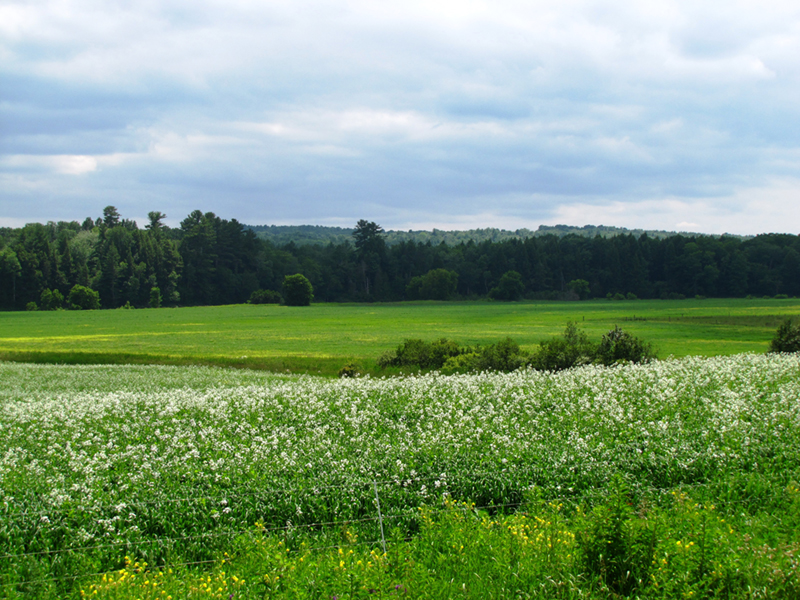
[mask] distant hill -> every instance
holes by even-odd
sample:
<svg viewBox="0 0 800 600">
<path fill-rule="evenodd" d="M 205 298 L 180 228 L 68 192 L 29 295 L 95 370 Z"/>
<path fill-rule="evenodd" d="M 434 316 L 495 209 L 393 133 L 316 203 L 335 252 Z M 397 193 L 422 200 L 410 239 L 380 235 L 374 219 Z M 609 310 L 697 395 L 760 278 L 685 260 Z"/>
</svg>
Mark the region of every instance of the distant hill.
<svg viewBox="0 0 800 600">
<path fill-rule="evenodd" d="M 561 237 L 572 234 L 591 238 L 599 236 L 606 238 L 624 234 L 632 234 L 637 238 L 646 233 L 650 238 L 661 239 L 680 234 L 685 235 L 707 235 L 703 234 L 657 230 L 629 229 L 619 227 L 586 225 L 582 227 L 559 225 L 552 226 L 540 225 L 536 231 L 522 228 L 514 231 L 492 228 L 447 231 L 436 229 L 430 230 L 386 231 L 386 244 L 391 245 L 412 240 L 418 243 L 425 243 L 454 245 L 471 240 L 475 242 L 491 241 L 495 242 L 510 239 L 522 239 L 547 235 L 555 235 Z M 258 237 L 279 246 L 292 242 L 299 245 L 308 244 L 321 244 L 351 242 L 353 229 L 349 228 L 309 225 L 288 225 L 284 226 L 272 225 L 244 225 L 254 231 Z"/>
</svg>

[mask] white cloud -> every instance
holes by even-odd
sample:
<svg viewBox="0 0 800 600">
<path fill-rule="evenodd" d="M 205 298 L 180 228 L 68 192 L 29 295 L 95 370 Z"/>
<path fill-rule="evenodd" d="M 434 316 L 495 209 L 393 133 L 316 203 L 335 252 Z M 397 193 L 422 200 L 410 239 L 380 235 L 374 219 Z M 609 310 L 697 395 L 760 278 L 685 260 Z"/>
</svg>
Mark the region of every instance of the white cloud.
<svg viewBox="0 0 800 600">
<path fill-rule="evenodd" d="M 0 164 L 15 170 L 45 170 L 60 174 L 79 175 L 95 171 L 99 163 L 94 156 L 80 155 L 12 155 L 1 158 Z"/>
<path fill-rule="evenodd" d="M 636 228 L 675 231 L 693 231 L 707 233 L 755 234 L 759 233 L 782 232 L 800 234 L 800 178 L 771 181 L 767 186 L 741 189 L 728 196 L 709 198 L 670 198 L 625 202 L 600 200 L 595 203 L 575 202 L 561 204 L 546 222 L 550 224 L 562 223 L 571 225 L 600 224 L 623 226 L 631 229 Z"/>
<path fill-rule="evenodd" d="M 149 0 L 99 3 L 88 0 L 7 0 L 0 8 L 0 74 L 3 78 L 0 217 L 31 219 L 30 207 L 54 212 L 52 219 L 97 213 L 112 195 L 124 214 L 144 214 L 136 202 L 163 203 L 147 207 L 175 215 L 195 201 L 212 211 L 217 204 L 242 221 L 324 222 L 369 209 L 405 223 L 524 223 L 527 228 L 547 219 L 603 220 L 606 224 L 655 223 L 657 228 L 753 225 L 769 229 L 800 227 L 800 216 L 781 205 L 782 184 L 800 179 L 800 119 L 796 108 L 800 90 L 800 6 L 793 2 L 691 2 L 684 0 L 620 3 L 607 0 L 523 0 L 378 3 L 361 0 L 274 0 Z M 765 210 L 749 197 L 777 198 Z"/>
</svg>

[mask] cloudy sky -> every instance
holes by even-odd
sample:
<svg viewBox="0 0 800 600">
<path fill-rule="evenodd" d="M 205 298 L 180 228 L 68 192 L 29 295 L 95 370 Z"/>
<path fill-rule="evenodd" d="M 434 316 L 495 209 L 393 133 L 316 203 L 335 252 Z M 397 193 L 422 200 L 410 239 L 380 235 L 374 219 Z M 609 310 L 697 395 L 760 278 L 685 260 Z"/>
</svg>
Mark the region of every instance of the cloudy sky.
<svg viewBox="0 0 800 600">
<path fill-rule="evenodd" d="M 251 224 L 319 224 L 352 226 L 358 218 L 373 220 L 390 229 L 536 228 L 539 224 L 604 225 L 718 233 L 800 232 L 800 5 L 796 2 L 526 0 L 453 0 L 386 2 L 350 0 L 2 0 L 0 7 L 0 226 L 97 217 L 108 204 L 143 225 L 150 210 L 162 210 L 174 226 L 195 208 Z"/>
</svg>

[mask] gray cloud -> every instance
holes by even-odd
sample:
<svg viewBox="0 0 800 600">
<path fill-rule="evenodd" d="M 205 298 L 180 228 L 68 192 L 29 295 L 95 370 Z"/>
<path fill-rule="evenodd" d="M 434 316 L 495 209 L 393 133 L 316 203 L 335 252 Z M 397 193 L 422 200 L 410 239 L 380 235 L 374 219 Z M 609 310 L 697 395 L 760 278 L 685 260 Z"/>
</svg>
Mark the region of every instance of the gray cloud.
<svg viewBox="0 0 800 600">
<path fill-rule="evenodd" d="M 675 228 L 689 222 L 706 231 L 800 230 L 798 213 L 778 208 L 800 191 L 800 116 L 797 109 L 800 86 L 800 9 L 788 4 L 659 2 L 625 6 L 609 2 L 411 2 L 389 7 L 359 1 L 277 2 L 226 1 L 97 2 L 60 0 L 31 3 L 8 1 L 0 9 L 0 224 L 35 220 L 80 219 L 114 203 L 126 217 L 161 209 L 175 224 L 195 207 L 251 223 L 348 223 L 364 216 L 389 227 L 491 224 L 514 227 L 560 222 Z"/>
</svg>

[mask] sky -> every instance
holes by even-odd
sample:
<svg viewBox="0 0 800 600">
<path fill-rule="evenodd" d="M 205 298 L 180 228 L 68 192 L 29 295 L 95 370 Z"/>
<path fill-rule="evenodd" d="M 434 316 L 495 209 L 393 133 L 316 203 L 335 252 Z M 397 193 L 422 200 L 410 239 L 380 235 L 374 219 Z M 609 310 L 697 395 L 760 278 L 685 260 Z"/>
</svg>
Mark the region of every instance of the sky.
<svg viewBox="0 0 800 600">
<path fill-rule="evenodd" d="M 800 232 L 800 2 L 689 1 L 455 0 L 384 2 L 349 0 L 1 0 L 0 5 L 0 226 L 98 217 L 108 204 L 143 227 L 150 211 L 162 211 L 174 227 L 194 209 L 250 224 L 309 224 L 351 227 L 362 218 L 389 229 L 537 228 L 540 224 L 597 225 L 714 233 Z"/>
</svg>

